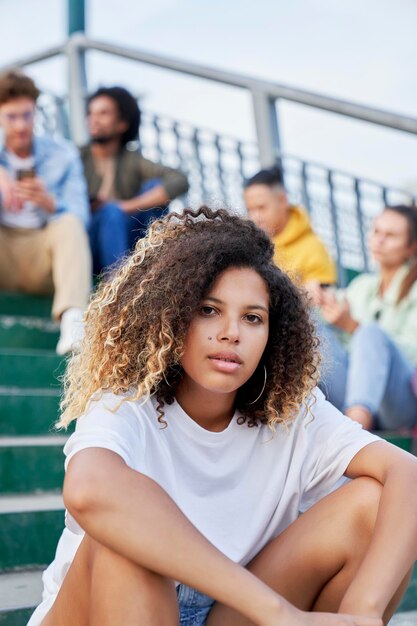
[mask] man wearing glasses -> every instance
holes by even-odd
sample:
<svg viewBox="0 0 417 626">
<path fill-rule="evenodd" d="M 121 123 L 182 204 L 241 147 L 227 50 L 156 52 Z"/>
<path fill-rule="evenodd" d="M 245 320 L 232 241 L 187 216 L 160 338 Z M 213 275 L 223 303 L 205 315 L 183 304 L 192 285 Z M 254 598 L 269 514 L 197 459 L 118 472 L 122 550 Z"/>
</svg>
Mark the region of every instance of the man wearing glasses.
<svg viewBox="0 0 417 626">
<path fill-rule="evenodd" d="M 82 315 L 88 301 L 91 277 L 91 260 L 88 241 L 85 229 L 89 211 L 87 193 L 78 152 L 70 143 L 34 134 L 34 119 L 39 91 L 30 78 L 18 72 L 9 72 L 0 77 L 0 126 L 3 132 L 0 141 L 0 289 L 8 291 L 22 291 L 35 294 L 54 294 L 52 316 L 60 322 L 61 333 L 57 347 L 58 354 L 64 354 L 75 348 L 82 335 Z"/>
</svg>

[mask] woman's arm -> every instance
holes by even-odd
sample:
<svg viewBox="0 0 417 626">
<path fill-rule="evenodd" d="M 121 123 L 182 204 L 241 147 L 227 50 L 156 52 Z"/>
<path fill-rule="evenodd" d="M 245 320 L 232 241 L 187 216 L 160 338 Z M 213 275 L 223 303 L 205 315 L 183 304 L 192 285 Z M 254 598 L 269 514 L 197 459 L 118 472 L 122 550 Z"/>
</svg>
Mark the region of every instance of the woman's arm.
<svg viewBox="0 0 417 626">
<path fill-rule="evenodd" d="M 362 476 L 369 476 L 380 482 L 383 488 L 373 536 L 367 553 L 341 603 L 340 612 L 367 615 L 382 616 L 388 604 L 417 557 L 417 501 L 415 497 L 417 482 L 417 458 L 383 441 L 373 443 L 365 447 L 356 455 L 347 468 L 346 475 L 351 478 Z"/>
<path fill-rule="evenodd" d="M 92 538 L 134 562 L 160 574 L 194 587 L 236 610 L 258 626 L 383 626 L 379 619 L 324 613 L 306 613 L 295 608 L 247 570 L 226 557 L 198 532 L 163 489 L 154 481 L 128 467 L 116 453 L 101 448 L 89 448 L 76 453 L 69 463 L 64 484 L 64 502 L 71 514 Z"/>
<path fill-rule="evenodd" d="M 260 615 L 264 618 L 262 624 L 283 624 L 287 622 L 267 620 L 268 615 L 279 617 L 287 603 L 247 570 L 228 559 L 198 532 L 163 489 L 151 479 L 129 468 L 118 455 L 108 450 L 97 448 L 90 448 L 76 453 L 69 463 L 64 484 L 64 502 L 70 513 L 92 538 L 134 562 L 160 574 L 194 587 L 241 612 L 255 623 L 260 623 Z"/>
</svg>

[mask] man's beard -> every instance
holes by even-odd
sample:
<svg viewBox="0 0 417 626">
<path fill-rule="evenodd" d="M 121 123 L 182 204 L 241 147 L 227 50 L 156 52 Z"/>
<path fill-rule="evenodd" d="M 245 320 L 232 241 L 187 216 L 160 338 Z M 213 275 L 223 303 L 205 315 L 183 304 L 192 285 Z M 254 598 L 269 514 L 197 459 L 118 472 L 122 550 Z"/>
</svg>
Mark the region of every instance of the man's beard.
<svg viewBox="0 0 417 626">
<path fill-rule="evenodd" d="M 91 136 L 91 143 L 96 144 L 103 145 L 107 144 L 111 142 L 115 139 L 119 137 L 119 135 L 117 134 L 106 134 L 108 135 L 101 134 L 103 135 Z"/>
</svg>

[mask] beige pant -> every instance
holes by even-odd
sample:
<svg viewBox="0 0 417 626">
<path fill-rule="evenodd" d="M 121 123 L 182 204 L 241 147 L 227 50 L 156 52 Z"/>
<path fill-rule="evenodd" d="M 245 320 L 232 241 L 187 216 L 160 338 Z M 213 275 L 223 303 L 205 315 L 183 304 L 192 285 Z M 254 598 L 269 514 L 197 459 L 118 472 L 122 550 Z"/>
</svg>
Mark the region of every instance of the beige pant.
<svg viewBox="0 0 417 626">
<path fill-rule="evenodd" d="M 63 312 L 70 307 L 85 308 L 88 302 L 91 286 L 92 273 L 90 248 L 86 232 L 80 220 L 72 214 L 66 213 L 40 229 L 25 229 L 0 227 L 0 289 L 44 295 L 54 294 L 52 316 L 58 320 Z"/>
</svg>

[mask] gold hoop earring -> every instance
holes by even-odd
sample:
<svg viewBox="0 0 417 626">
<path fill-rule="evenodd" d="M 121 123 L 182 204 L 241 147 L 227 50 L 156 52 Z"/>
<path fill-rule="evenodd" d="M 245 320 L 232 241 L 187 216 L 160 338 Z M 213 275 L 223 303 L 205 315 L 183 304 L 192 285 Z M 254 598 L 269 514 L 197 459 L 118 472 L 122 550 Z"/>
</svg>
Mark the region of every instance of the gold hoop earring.
<svg viewBox="0 0 417 626">
<path fill-rule="evenodd" d="M 267 372 L 265 364 L 264 367 L 264 382 L 260 393 L 255 400 L 248 403 L 246 404 L 251 405 L 252 405 L 256 403 L 261 397 L 265 389 L 267 380 Z"/>
</svg>

